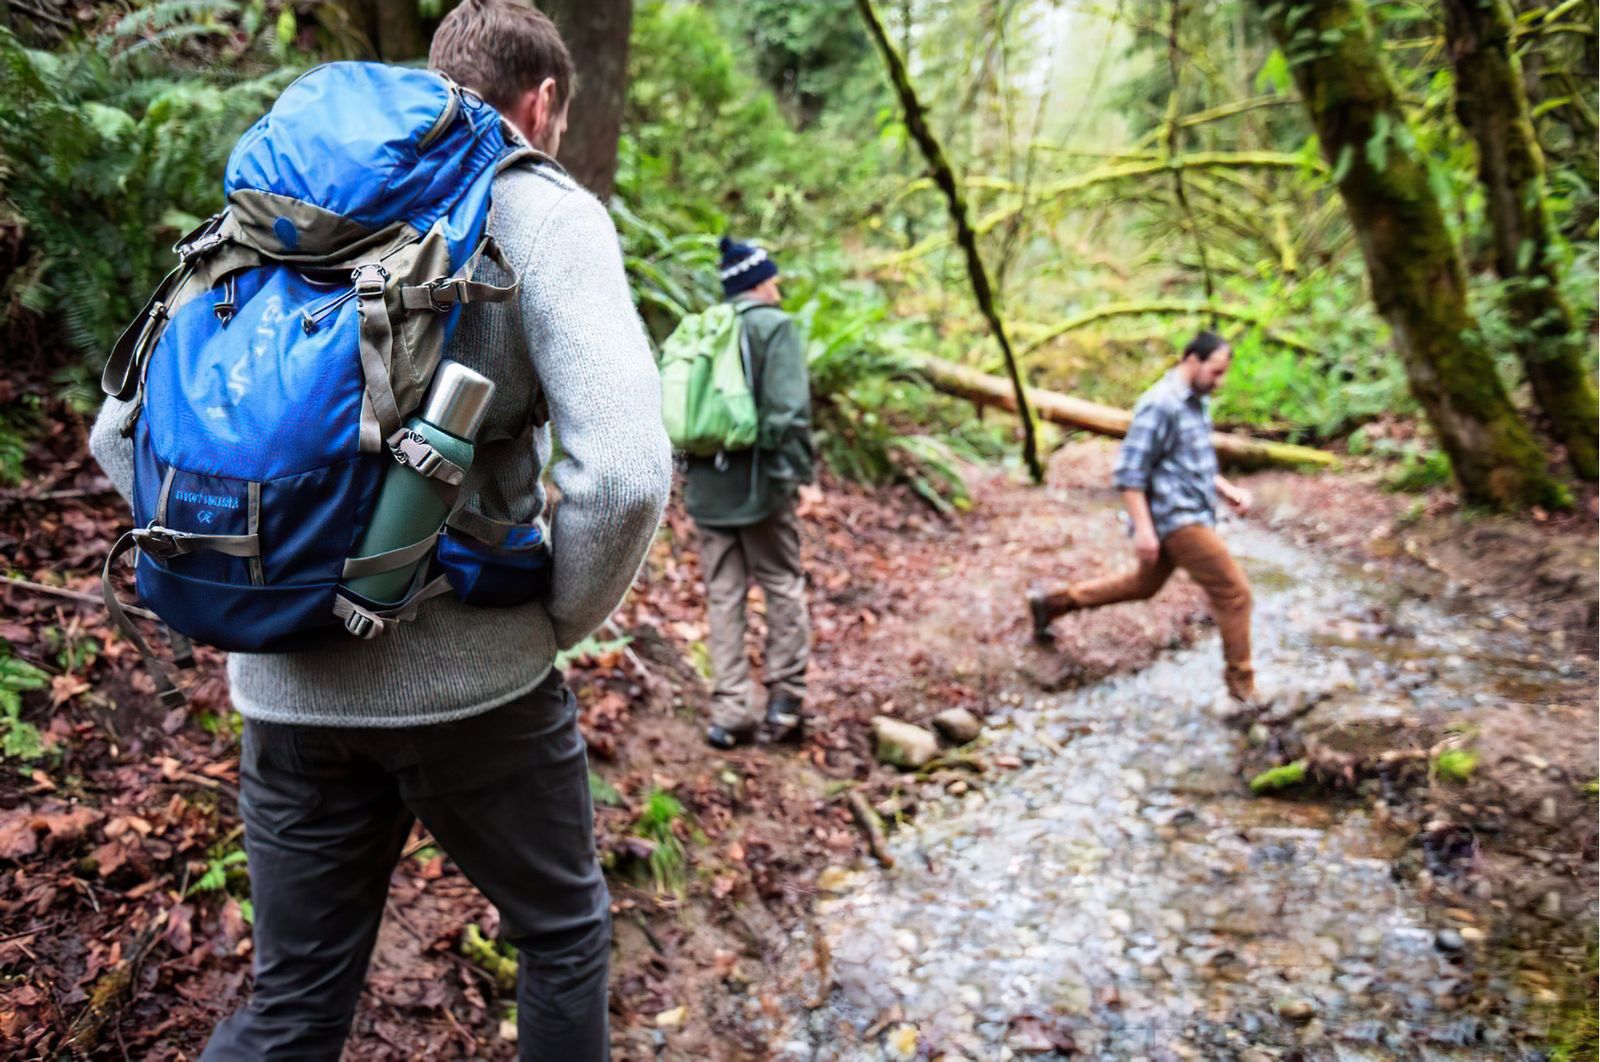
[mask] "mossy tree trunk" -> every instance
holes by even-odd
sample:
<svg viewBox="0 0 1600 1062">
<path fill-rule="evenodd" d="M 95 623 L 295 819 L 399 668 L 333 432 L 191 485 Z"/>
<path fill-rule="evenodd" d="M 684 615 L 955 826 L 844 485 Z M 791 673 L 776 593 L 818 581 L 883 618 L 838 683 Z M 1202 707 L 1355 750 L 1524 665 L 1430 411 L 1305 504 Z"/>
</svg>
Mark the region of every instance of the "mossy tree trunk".
<svg viewBox="0 0 1600 1062">
<path fill-rule="evenodd" d="M 1507 305 L 1518 332 L 1518 352 L 1537 402 L 1550 421 L 1553 434 L 1566 448 L 1571 466 L 1578 475 L 1593 479 L 1597 473 L 1597 410 L 1595 389 L 1583 367 L 1585 337 L 1561 294 L 1553 248 L 1553 229 L 1545 201 L 1545 169 L 1512 39 L 1513 20 L 1506 0 L 1443 0 L 1447 37 L 1456 76 L 1456 112 L 1478 147 L 1480 181 L 1485 189 L 1497 271 L 1508 286 Z"/>
<path fill-rule="evenodd" d="M 1012 384 L 1023 436 L 1023 457 L 1035 482 L 1043 482 L 1044 470 L 1038 452 L 1034 417 L 1029 407 L 1024 381 L 1002 318 L 997 308 L 991 282 L 977 244 L 977 235 L 971 223 L 963 191 L 936 136 L 928 124 L 926 111 L 917 95 L 904 62 L 889 37 L 872 0 L 856 0 L 859 12 L 883 59 L 888 76 L 902 106 L 907 127 L 928 162 L 931 177 L 946 199 L 957 242 L 964 254 L 969 280 L 977 303 L 1000 349 Z"/>
<path fill-rule="evenodd" d="M 416 0 L 338 0 L 336 6 L 344 13 L 346 27 L 359 39 L 364 55 L 390 62 L 402 62 L 426 56 L 429 43 L 429 36 Z"/>
<path fill-rule="evenodd" d="M 1548 474 L 1542 452 L 1512 406 L 1467 303 L 1464 267 L 1453 241 L 1360 0 L 1254 0 L 1288 59 L 1297 85 L 1361 244 L 1376 305 L 1393 329 L 1411 386 L 1451 461 L 1462 495 L 1470 503 L 1506 508 L 1566 503 L 1566 492 Z"/>
<path fill-rule="evenodd" d="M 614 190 L 619 141 L 628 86 L 628 57 L 634 0 L 542 0 L 538 6 L 555 21 L 573 57 L 577 72 L 577 90 L 572 100 L 568 129 L 561 146 L 560 159 L 572 175 L 603 201 L 608 201 Z"/>
</svg>

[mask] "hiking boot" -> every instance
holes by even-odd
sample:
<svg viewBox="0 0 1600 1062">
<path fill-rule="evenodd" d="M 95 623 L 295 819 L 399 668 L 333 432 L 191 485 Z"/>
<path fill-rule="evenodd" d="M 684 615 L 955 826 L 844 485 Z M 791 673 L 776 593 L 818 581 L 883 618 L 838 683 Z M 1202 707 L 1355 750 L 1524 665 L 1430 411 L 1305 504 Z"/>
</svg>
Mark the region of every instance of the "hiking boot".
<svg viewBox="0 0 1600 1062">
<path fill-rule="evenodd" d="M 1033 638 L 1038 644 L 1047 646 L 1055 644 L 1050 628 L 1051 623 L 1057 613 L 1051 607 L 1048 594 L 1042 588 L 1035 586 L 1027 591 L 1026 598 L 1032 622 Z"/>
<path fill-rule="evenodd" d="M 730 750 L 740 745 L 749 743 L 753 735 L 752 730 L 747 728 L 735 729 L 713 724 L 705 730 L 705 739 L 708 745 L 714 748 L 725 751 Z"/>
<path fill-rule="evenodd" d="M 1275 702 L 1275 697 L 1254 690 L 1244 693 L 1228 690 L 1219 695 L 1213 705 L 1212 714 L 1227 726 L 1243 731 L 1248 729 L 1258 721 L 1272 721 L 1267 718 Z"/>
<path fill-rule="evenodd" d="M 771 698 L 768 703 L 763 730 L 765 740 L 774 742 L 798 740 L 804 729 L 803 705 L 801 699 L 788 695 L 778 695 Z"/>
<path fill-rule="evenodd" d="M 1259 713 L 1268 711 L 1276 705 L 1279 699 L 1275 693 L 1253 686 L 1249 690 L 1241 691 L 1232 689 L 1228 690 L 1228 697 L 1236 705 L 1243 709 L 1254 711 Z"/>
</svg>

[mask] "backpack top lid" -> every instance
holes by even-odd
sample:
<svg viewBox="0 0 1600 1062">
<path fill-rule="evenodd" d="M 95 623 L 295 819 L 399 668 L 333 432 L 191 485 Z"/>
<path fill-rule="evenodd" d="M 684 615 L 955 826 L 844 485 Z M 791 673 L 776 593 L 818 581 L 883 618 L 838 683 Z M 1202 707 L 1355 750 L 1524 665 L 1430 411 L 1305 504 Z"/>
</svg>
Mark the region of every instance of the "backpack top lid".
<svg viewBox="0 0 1600 1062">
<path fill-rule="evenodd" d="M 242 136 L 229 157 L 224 191 L 247 238 L 268 253 L 313 256 L 328 253 L 365 234 L 402 222 L 421 234 L 447 213 L 471 181 L 508 148 L 499 112 L 436 72 L 369 62 L 335 62 L 316 67 L 288 86 L 271 109 Z"/>
</svg>

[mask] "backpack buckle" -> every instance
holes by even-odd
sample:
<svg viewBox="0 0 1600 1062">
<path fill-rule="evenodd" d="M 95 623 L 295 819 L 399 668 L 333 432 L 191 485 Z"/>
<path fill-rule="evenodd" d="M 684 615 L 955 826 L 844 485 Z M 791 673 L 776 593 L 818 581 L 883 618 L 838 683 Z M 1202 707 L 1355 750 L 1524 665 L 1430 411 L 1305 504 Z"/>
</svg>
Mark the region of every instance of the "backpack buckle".
<svg viewBox="0 0 1600 1062">
<path fill-rule="evenodd" d="M 431 475 L 443 459 L 423 434 L 410 429 L 404 429 L 391 443 L 391 453 L 397 463 L 410 468 L 425 476 Z"/>
<path fill-rule="evenodd" d="M 186 235 L 174 244 L 172 250 L 185 265 L 224 242 L 228 239 L 221 234 L 221 225 L 225 212 L 219 212 L 207 218 Z"/>
<path fill-rule="evenodd" d="M 353 270 L 351 278 L 358 296 L 374 296 L 382 294 L 390 277 L 390 273 L 380 263 L 366 263 Z"/>
<path fill-rule="evenodd" d="M 165 561 L 189 552 L 189 541 L 193 538 L 191 534 L 157 526 L 146 527 L 132 531 L 133 540 L 140 550 L 158 559 Z"/>
<path fill-rule="evenodd" d="M 364 610 L 353 610 L 345 621 L 346 630 L 351 634 L 364 640 L 369 640 L 382 633 L 385 625 L 383 621 L 374 615 Z"/>
<path fill-rule="evenodd" d="M 448 313 L 452 308 L 452 302 L 459 305 L 467 303 L 466 290 L 466 280 L 462 277 L 441 277 L 428 282 L 424 286 L 429 302 L 429 309 L 436 313 Z M 444 302 L 439 301 L 439 293 L 454 288 L 454 299 Z"/>
</svg>

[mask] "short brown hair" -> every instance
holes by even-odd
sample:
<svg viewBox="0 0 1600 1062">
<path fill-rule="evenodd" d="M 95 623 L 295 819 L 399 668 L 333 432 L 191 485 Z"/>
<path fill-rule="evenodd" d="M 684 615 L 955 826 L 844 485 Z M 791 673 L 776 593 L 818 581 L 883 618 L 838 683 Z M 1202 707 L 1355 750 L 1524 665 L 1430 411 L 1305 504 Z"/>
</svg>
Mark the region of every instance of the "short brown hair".
<svg viewBox="0 0 1600 1062">
<path fill-rule="evenodd" d="M 554 23 L 533 5 L 515 0 L 464 0 L 442 20 L 432 40 L 428 63 L 500 110 L 507 110 L 525 93 L 535 89 L 547 79 L 554 79 L 559 103 L 570 100 L 574 77 L 573 61 Z"/>
</svg>

